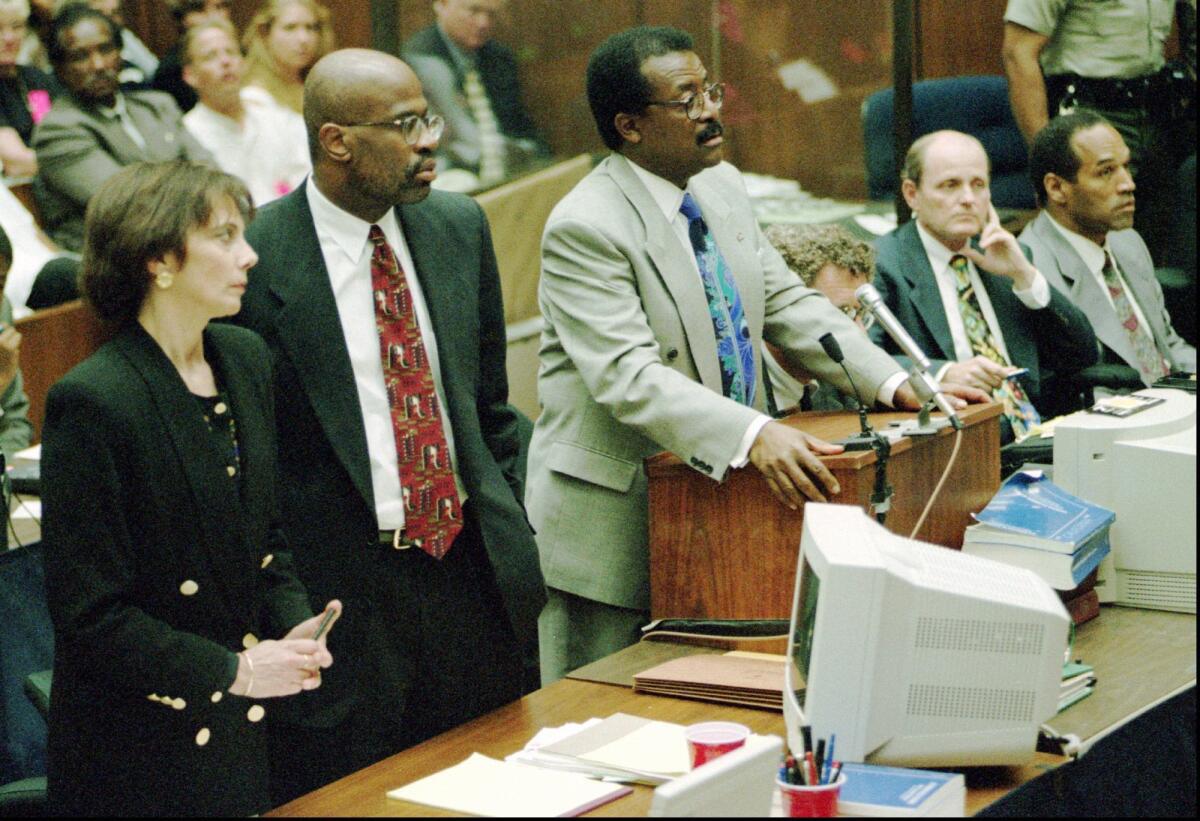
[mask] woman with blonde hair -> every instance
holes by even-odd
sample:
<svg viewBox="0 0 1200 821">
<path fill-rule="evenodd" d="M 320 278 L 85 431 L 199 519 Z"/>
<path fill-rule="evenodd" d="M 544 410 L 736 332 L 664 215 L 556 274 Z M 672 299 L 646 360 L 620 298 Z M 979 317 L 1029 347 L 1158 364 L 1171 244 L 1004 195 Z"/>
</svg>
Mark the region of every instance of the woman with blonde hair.
<svg viewBox="0 0 1200 821">
<path fill-rule="evenodd" d="M 261 89 L 277 103 L 302 114 L 304 78 L 314 63 L 334 48 L 329 9 L 313 0 L 268 0 L 249 24 L 242 40 L 247 57 L 247 87 Z"/>
</svg>

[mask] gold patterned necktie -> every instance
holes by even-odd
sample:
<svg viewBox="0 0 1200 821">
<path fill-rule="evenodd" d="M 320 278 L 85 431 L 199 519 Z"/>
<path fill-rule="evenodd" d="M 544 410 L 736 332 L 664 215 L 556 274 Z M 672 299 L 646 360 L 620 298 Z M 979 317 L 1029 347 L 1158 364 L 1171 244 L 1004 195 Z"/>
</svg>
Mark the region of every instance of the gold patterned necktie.
<svg viewBox="0 0 1200 821">
<path fill-rule="evenodd" d="M 1006 368 L 1011 364 L 1003 354 L 982 313 L 970 276 L 967 257 L 957 254 L 950 259 L 950 265 L 955 274 L 958 294 L 958 303 L 968 340 L 974 354 L 985 357 Z M 1014 379 L 1006 379 L 992 393 L 994 399 L 1002 404 L 1017 442 L 1029 436 L 1031 428 L 1041 422 L 1040 416 L 1021 385 Z"/>
<path fill-rule="evenodd" d="M 500 131 L 496 118 L 480 76 L 477 70 L 471 69 L 464 74 L 463 87 L 467 105 L 479 131 L 480 149 L 479 176 L 482 183 L 489 184 L 500 181 L 505 175 L 505 160 L 504 138 Z"/>
<path fill-rule="evenodd" d="M 1106 250 L 1102 274 L 1119 321 L 1127 335 L 1134 352 L 1137 363 L 1137 368 L 1144 382 L 1148 385 L 1152 385 L 1162 377 L 1168 374 L 1169 370 L 1148 328 L 1140 323 L 1111 256 Z"/>
</svg>

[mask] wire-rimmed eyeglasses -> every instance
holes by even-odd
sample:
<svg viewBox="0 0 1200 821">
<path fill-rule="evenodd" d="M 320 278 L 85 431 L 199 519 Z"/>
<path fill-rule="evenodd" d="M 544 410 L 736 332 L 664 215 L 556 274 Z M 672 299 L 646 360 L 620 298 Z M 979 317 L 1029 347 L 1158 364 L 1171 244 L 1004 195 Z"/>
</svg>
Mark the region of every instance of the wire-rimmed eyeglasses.
<svg viewBox="0 0 1200 821">
<path fill-rule="evenodd" d="M 415 146 L 420 142 L 424 135 L 434 140 L 440 139 L 445 127 L 445 119 L 438 115 L 420 116 L 413 113 L 393 120 L 342 124 L 345 127 L 385 127 L 398 129 L 408 145 Z"/>
<path fill-rule="evenodd" d="M 650 101 L 646 106 L 682 107 L 689 120 L 696 121 L 702 116 L 706 106 L 706 100 L 712 103 L 719 111 L 722 106 L 726 86 L 722 83 L 716 83 L 706 87 L 701 91 L 692 93 L 682 100 L 666 101 Z"/>
</svg>

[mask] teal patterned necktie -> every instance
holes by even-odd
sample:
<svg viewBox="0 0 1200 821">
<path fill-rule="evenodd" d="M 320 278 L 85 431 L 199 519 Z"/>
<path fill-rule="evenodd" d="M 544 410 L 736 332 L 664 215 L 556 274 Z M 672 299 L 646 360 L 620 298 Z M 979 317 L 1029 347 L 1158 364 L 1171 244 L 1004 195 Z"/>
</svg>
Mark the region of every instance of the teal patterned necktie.
<svg viewBox="0 0 1200 821">
<path fill-rule="evenodd" d="M 721 373 L 723 395 L 747 406 L 753 405 L 756 381 L 753 343 L 735 281 L 708 228 L 697 204 L 690 194 L 685 194 L 680 211 L 688 221 L 688 231 L 700 272 L 713 324 Z"/>
</svg>

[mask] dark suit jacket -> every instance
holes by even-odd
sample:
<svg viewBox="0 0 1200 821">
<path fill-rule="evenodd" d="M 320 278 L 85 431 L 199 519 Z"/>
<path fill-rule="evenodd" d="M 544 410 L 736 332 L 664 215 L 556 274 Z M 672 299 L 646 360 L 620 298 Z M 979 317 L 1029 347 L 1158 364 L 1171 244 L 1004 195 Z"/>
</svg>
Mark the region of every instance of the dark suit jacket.
<svg viewBox="0 0 1200 821">
<path fill-rule="evenodd" d="M 477 51 L 476 57 L 479 74 L 501 131 L 505 136 L 532 140 L 548 151 L 542 136 L 523 105 L 516 59 L 511 49 L 492 39 Z M 402 56 L 432 57 L 445 63 L 454 75 L 458 94 L 462 96 L 464 78 L 435 24 L 417 32 L 402 46 Z"/>
<path fill-rule="evenodd" d="M 1095 336 L 1085 316 L 1060 292 L 1051 287 L 1051 303 L 1042 310 L 1030 310 L 1013 293 L 1012 280 L 980 270 L 980 275 L 996 315 L 1013 366 L 1029 369 L 1029 374 L 1021 380 L 1035 404 L 1046 413 L 1053 407 L 1052 397 L 1043 393 L 1048 377 L 1072 374 L 1097 362 L 1097 350 Z M 933 363 L 935 371 L 947 362 L 956 361 L 953 341 L 938 287 L 914 220 L 876 240 L 876 287 L 889 308 Z M 896 355 L 899 349 L 877 322 L 870 330 L 872 340 Z M 898 357 L 907 367 L 911 364 L 905 357 Z"/>
<path fill-rule="evenodd" d="M 274 354 L 284 520 L 302 578 L 318 603 L 335 596 L 345 603 L 344 614 L 330 638 L 330 648 L 338 660 L 295 721 L 318 727 L 335 727 L 350 713 L 359 692 L 406 685 L 401 667 L 381 662 L 383 681 L 373 678 L 369 589 L 377 571 L 378 531 L 363 418 L 335 301 L 303 186 L 263 209 L 246 234 L 260 255 L 236 321 L 261 333 Z M 523 492 L 516 468 L 519 445 L 516 414 L 507 403 L 506 346 L 500 285 L 487 224 L 480 207 L 467 197 L 434 191 L 425 202 L 396 208 L 436 332 L 443 388 L 461 476 L 480 524 L 492 569 L 527 664 L 537 667 L 536 619 L 546 599 L 534 539 L 519 500 Z M 387 628 L 407 629 L 380 616 Z"/>
<path fill-rule="evenodd" d="M 49 391 L 42 460 L 46 581 L 56 646 L 49 728 L 48 783 L 52 805 L 68 815 L 245 815 L 269 808 L 265 724 L 247 720 L 252 701 L 226 694 L 245 635 L 275 639 L 312 613 L 276 524 L 273 404 L 267 351 L 261 340 L 243 329 L 216 325 L 205 332 L 207 356 L 222 376 L 236 420 L 243 471 L 241 487 L 226 472 L 228 459 L 213 446 L 201 409 L 157 344 L 136 323 L 71 371 Z M 196 743 L 201 730 L 208 729 L 207 745 Z M 265 702 L 268 715 L 278 700 Z"/>
</svg>

